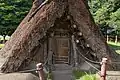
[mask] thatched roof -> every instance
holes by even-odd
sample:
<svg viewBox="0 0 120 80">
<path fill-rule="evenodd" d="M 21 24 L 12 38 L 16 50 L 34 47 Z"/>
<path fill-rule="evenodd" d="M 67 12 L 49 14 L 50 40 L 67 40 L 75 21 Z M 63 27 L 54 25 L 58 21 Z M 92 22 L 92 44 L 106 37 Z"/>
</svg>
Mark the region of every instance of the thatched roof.
<svg viewBox="0 0 120 80">
<path fill-rule="evenodd" d="M 88 44 L 89 44 L 91 49 L 96 53 L 96 55 L 99 59 L 100 60 L 103 56 L 107 56 L 111 55 L 113 57 L 111 52 L 106 43 L 98 28 L 95 24 L 88 9 L 88 6 L 87 8 L 84 0 L 51 0 L 50 2 L 44 5 L 36 12 L 34 16 L 31 17 L 31 15 L 37 8 L 35 4 L 34 3 L 30 11 L 23 21 L 20 24 L 16 30 L 11 37 L 11 39 L 6 43 L 4 48 L 0 51 L 0 54 L 3 58 L 4 56 L 3 64 L 1 70 L 3 72 L 11 72 L 16 71 L 20 68 L 27 65 L 22 65 L 30 62 L 31 62 L 34 56 L 36 56 L 36 49 L 39 49 L 41 46 L 42 41 L 45 36 L 45 35 L 48 30 L 49 29 L 54 26 L 56 20 L 62 17 L 67 10 L 67 15 L 68 15 L 72 16 L 70 18 L 71 23 L 76 25 L 78 30 L 83 34 L 83 36 Z M 42 54 L 41 52 L 40 54 Z"/>
</svg>

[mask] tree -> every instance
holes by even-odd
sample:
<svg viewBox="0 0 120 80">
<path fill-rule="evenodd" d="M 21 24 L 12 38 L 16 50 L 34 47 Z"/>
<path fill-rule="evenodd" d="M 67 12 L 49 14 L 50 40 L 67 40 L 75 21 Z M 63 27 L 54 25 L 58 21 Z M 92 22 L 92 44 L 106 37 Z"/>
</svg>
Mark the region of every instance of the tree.
<svg viewBox="0 0 120 80">
<path fill-rule="evenodd" d="M 88 53 L 95 57 L 96 57 L 100 62 L 102 57 L 106 57 L 109 58 L 109 61 L 119 60 L 119 56 L 108 46 L 103 36 L 99 30 L 99 27 L 95 25 L 92 16 L 89 11 L 88 6 L 85 0 L 52 0 L 41 6 L 40 6 L 39 2 L 38 4 L 34 4 L 34 1 L 32 7 L 28 14 L 25 18 L 20 24 L 16 30 L 12 35 L 10 40 L 8 41 L 7 42 L 5 46 L 0 52 L 1 57 L 5 57 L 1 59 L 3 59 L 3 61 L 1 64 L 1 71 L 4 72 L 11 72 L 16 71 L 24 67 L 28 64 L 35 58 L 39 55 L 40 55 L 38 60 L 36 61 L 39 62 L 41 61 L 43 57 L 43 53 L 40 51 L 38 50 L 43 50 L 42 47 L 44 43 L 45 41 L 46 43 L 47 32 L 49 32 L 50 28 L 57 28 L 55 27 L 59 24 L 63 25 L 58 27 L 61 27 L 66 28 L 72 30 L 71 34 L 74 35 L 76 39 L 79 39 L 78 35 L 74 33 L 78 33 L 78 32 L 82 33 L 82 37 L 84 40 L 86 42 L 84 43 L 89 45 L 89 49 L 91 53 Z M 114 69 L 119 69 L 119 67 L 117 67 L 117 65 L 110 63 L 109 69 L 111 70 Z M 87 52 L 84 52 L 88 49 L 84 48 L 81 48 L 78 44 L 78 48 L 81 50 L 82 49 L 87 49 L 82 51 L 81 51 L 83 55 Z M 60 23 L 60 21 L 65 22 L 64 24 Z M 72 26 L 77 29 L 73 30 L 73 28 L 70 26 Z M 86 45 L 83 46 L 86 47 Z M 36 1 L 38 0 L 34 0 Z"/>
<path fill-rule="evenodd" d="M 116 28 L 116 33 L 114 35 L 118 34 L 120 32 L 119 29 L 119 25 L 118 27 L 119 23 L 119 13 L 120 5 L 119 0 L 93 0 L 95 1 L 91 1 L 89 4 L 93 15 L 95 19 L 95 21 L 101 28 L 104 34 L 107 35 L 107 28 L 109 31 L 109 28 L 113 28 L 115 30 Z"/>
<path fill-rule="evenodd" d="M 118 9 L 116 10 L 118 11 L 111 13 L 110 17 L 109 26 L 113 28 L 114 30 L 115 28 L 115 37 L 116 35 L 115 39 L 115 43 L 117 43 L 118 39 L 117 41 L 117 37 L 120 33 L 120 17 L 119 19 L 120 15 L 120 8 Z"/>
<path fill-rule="evenodd" d="M 1 0 L 0 3 L 0 18 L 1 16 L 0 21 L 0 36 L 1 34 L 4 38 L 5 40 L 5 36 L 8 35 L 10 36 L 15 30 L 17 26 L 25 16 L 28 12 L 28 10 L 29 10 L 31 5 L 31 1 L 29 0 L 30 1 L 26 0 L 11 0 L 13 1 L 7 0 Z"/>
</svg>

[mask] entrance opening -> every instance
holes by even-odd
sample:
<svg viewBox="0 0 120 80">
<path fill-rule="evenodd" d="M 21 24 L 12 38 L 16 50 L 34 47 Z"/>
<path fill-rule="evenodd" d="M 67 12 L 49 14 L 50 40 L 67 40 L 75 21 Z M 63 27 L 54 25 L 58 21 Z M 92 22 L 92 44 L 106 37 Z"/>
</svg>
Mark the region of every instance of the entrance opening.
<svg viewBox="0 0 120 80">
<path fill-rule="evenodd" d="M 56 46 L 57 44 L 56 49 L 57 47 L 55 58 L 55 62 L 58 63 L 68 63 L 69 59 L 69 38 L 56 38 L 56 43 L 57 41 Z"/>
<path fill-rule="evenodd" d="M 58 28 L 51 31 L 54 31 L 50 33 L 53 35 L 49 38 L 49 51 L 53 51 L 54 57 L 54 63 L 56 64 L 69 63 L 69 59 L 70 49 L 70 37 L 69 30 L 59 28 L 58 30 Z"/>
</svg>

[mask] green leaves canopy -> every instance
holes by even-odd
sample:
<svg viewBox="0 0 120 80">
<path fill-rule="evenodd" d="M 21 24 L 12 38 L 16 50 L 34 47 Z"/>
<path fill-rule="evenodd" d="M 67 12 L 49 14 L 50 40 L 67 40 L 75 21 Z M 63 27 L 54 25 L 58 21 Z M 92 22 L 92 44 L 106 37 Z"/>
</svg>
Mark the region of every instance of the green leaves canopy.
<svg viewBox="0 0 120 80">
<path fill-rule="evenodd" d="M 89 1 L 90 9 L 94 17 L 96 23 L 100 26 L 101 26 L 102 30 L 103 28 L 105 33 L 106 28 L 112 28 L 116 30 L 118 35 L 119 33 L 120 35 L 120 0 L 91 0 L 90 3 Z"/>
<path fill-rule="evenodd" d="M 0 35 L 11 35 L 14 31 L 21 21 L 26 15 L 31 7 L 32 3 L 32 1 L 30 0 L 0 0 Z"/>
</svg>

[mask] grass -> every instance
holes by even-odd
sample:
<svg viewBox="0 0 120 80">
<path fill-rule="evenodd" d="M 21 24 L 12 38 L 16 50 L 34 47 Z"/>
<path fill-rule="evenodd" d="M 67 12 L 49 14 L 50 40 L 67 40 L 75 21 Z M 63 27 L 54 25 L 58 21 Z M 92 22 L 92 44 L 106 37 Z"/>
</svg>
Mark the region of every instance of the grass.
<svg viewBox="0 0 120 80">
<path fill-rule="evenodd" d="M 0 44 L 0 48 L 3 48 L 4 46 L 4 44 Z"/>
<path fill-rule="evenodd" d="M 108 42 L 109 45 L 119 54 L 120 54 L 120 42 L 116 43 L 112 42 Z"/>
<path fill-rule="evenodd" d="M 52 80 L 52 73 L 49 72 L 47 75 L 47 80 Z"/>
<path fill-rule="evenodd" d="M 96 77 L 96 75 L 89 72 L 84 72 L 77 70 L 73 70 L 73 74 L 75 75 L 73 75 L 75 78 L 75 80 L 97 80 Z"/>
</svg>

